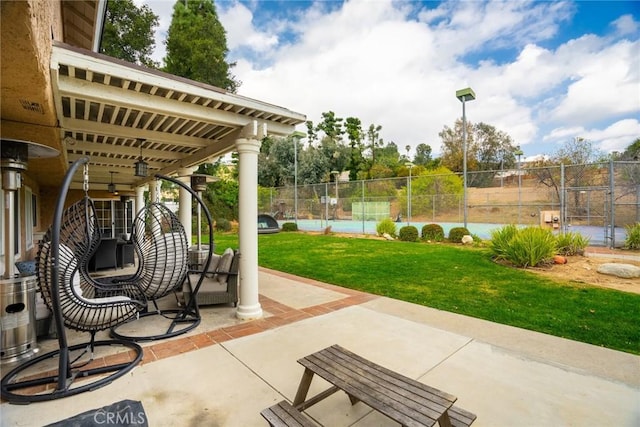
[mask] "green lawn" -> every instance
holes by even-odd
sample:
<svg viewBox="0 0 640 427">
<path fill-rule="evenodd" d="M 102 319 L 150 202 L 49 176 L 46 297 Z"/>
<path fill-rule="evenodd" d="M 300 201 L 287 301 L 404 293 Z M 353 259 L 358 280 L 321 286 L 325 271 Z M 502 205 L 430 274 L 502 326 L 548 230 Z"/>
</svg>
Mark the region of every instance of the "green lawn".
<svg viewBox="0 0 640 427">
<path fill-rule="evenodd" d="M 640 295 L 567 282 L 556 282 L 527 271 L 508 267 L 492 262 L 487 250 L 449 245 L 394 242 L 363 238 L 350 238 L 333 235 L 314 235 L 299 233 L 280 233 L 259 236 L 259 264 L 265 267 L 337 285 L 504 324 L 511 325 L 640 355 Z M 217 233 L 215 237 L 217 252 L 238 245 L 238 235 Z"/>
</svg>

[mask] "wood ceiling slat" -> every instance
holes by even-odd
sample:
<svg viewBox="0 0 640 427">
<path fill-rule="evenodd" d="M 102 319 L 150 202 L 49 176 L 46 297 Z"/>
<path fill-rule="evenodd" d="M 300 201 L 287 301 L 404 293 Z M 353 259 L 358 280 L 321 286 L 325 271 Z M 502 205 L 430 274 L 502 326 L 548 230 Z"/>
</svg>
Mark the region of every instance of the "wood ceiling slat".
<svg viewBox="0 0 640 427">
<path fill-rule="evenodd" d="M 149 127 L 154 121 L 157 116 L 157 113 L 148 113 L 144 112 L 146 118 L 145 119 L 146 121 L 142 124 L 141 129 L 147 130 Z M 146 117 L 147 116 L 148 114 L 148 117 Z"/>
<path fill-rule="evenodd" d="M 203 128 L 207 126 L 207 123 L 205 122 L 196 122 L 196 126 L 188 132 L 186 134 L 190 136 L 196 136 Z"/>
<path fill-rule="evenodd" d="M 164 115 L 158 117 L 158 121 L 155 125 L 154 124 L 153 131 L 158 131 L 158 130 L 164 123 L 169 117 L 170 116 Z"/>
<path fill-rule="evenodd" d="M 184 134 L 189 135 L 192 130 L 198 125 L 202 122 L 193 121 L 189 121 L 178 131 L 182 134 Z"/>
<path fill-rule="evenodd" d="M 131 127 L 138 128 L 141 120 L 144 115 L 145 114 L 139 111 L 135 119 L 132 123 Z"/>
<path fill-rule="evenodd" d="M 163 132 L 168 132 L 169 130 L 172 126 L 178 119 L 178 117 L 170 117 L 168 121 L 165 122 L 159 130 Z"/>
<path fill-rule="evenodd" d="M 132 112 L 132 109 L 126 109 L 126 110 L 120 122 L 120 125 L 122 125 L 130 127 L 128 124 L 129 118 Z"/>
<path fill-rule="evenodd" d="M 206 123 L 204 127 L 195 132 L 193 136 L 199 138 L 203 138 L 203 134 L 204 135 L 209 132 L 211 128 L 215 127 L 215 125 L 208 123 Z"/>
</svg>

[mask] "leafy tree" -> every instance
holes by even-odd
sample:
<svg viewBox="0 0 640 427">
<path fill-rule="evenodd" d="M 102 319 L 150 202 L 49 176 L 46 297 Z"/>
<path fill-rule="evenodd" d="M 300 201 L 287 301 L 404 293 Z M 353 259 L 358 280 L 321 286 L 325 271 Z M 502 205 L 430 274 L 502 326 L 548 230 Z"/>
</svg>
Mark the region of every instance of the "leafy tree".
<svg viewBox="0 0 640 427">
<path fill-rule="evenodd" d="M 598 161 L 602 161 L 605 157 L 601 151 L 594 145 L 592 141 L 581 137 L 577 137 L 568 140 L 560 147 L 552 157 L 552 161 L 558 164 L 562 163 L 566 165 L 581 165 Z"/>
<path fill-rule="evenodd" d="M 474 172 L 488 171 L 484 173 L 472 173 L 468 175 L 469 186 L 485 186 L 490 184 L 496 171 L 502 167 L 509 168 L 515 165 L 515 157 L 514 153 L 516 149 L 510 136 L 491 125 L 483 123 L 473 124 L 467 121 L 467 171 Z M 453 129 L 447 126 L 439 133 L 442 143 L 442 151 L 441 164 L 453 171 L 463 172 L 463 156 L 464 150 L 463 143 L 462 120 L 457 119 Z"/>
<path fill-rule="evenodd" d="M 368 143 L 367 145 L 371 151 L 371 161 L 370 168 L 375 164 L 376 154 L 377 149 L 383 145 L 383 141 L 380 137 L 380 132 L 383 126 L 379 125 L 370 124 L 366 134 L 366 138 Z"/>
<path fill-rule="evenodd" d="M 136 6 L 132 0 L 109 0 L 107 4 L 106 16 L 100 52 L 109 56 L 152 68 L 158 68 L 159 64 L 150 59 L 155 47 L 154 32 L 154 27 L 158 26 L 158 16 L 154 14 L 148 5 Z"/>
<path fill-rule="evenodd" d="M 221 180 L 208 184 L 207 189 L 202 197 L 204 201 L 214 218 L 223 218 L 231 220 L 238 220 L 238 208 L 239 188 L 237 180 L 221 179 Z"/>
<path fill-rule="evenodd" d="M 458 207 L 458 201 L 459 197 L 463 192 L 463 185 L 462 178 L 445 167 L 439 167 L 432 170 L 425 170 L 413 179 L 411 183 L 412 203 L 412 215 L 422 215 L 430 213 L 434 207 L 439 210 L 453 209 Z M 407 205 L 407 189 L 405 186 L 400 192 L 398 199 L 399 205 L 403 207 Z"/>
<path fill-rule="evenodd" d="M 322 130 L 325 134 L 328 137 L 334 142 L 339 141 L 344 133 L 342 126 L 343 119 L 336 116 L 332 110 L 328 112 L 323 112 L 322 115 L 323 120 L 317 125 L 316 130 Z"/>
<path fill-rule="evenodd" d="M 314 144 L 318 139 L 317 131 L 312 120 L 311 122 L 310 120 L 305 122 L 305 124 L 307 128 L 307 136 L 308 142 L 310 146 Z"/>
<path fill-rule="evenodd" d="M 322 150 L 316 147 L 309 147 L 301 153 L 300 152 L 298 167 L 298 184 L 314 184 L 323 182 L 330 171 L 332 170 L 328 158 L 322 154 Z"/>
<path fill-rule="evenodd" d="M 213 0 L 178 0 L 174 5 L 171 24 L 169 28 L 166 42 L 167 52 L 165 59 L 165 71 L 169 73 L 222 88 L 235 93 L 240 84 L 229 71 L 236 63 L 226 63 L 227 49 L 226 32 L 219 20 Z"/>
<path fill-rule="evenodd" d="M 276 187 L 288 185 L 292 185 L 294 181 L 293 170 L 294 172 L 294 150 L 292 138 L 274 138 L 268 137 L 263 140 L 259 156 L 258 167 L 258 179 L 259 185 L 266 187 Z"/>
<path fill-rule="evenodd" d="M 372 179 L 389 178 L 394 176 L 393 170 L 384 164 L 379 163 L 372 166 L 369 172 L 371 180 Z"/>
<path fill-rule="evenodd" d="M 401 156 L 395 143 L 391 141 L 384 146 L 378 150 L 378 157 L 377 164 L 380 164 L 392 170 L 393 172 L 392 176 L 394 176 L 396 171 L 405 163 L 401 160 Z"/>
<path fill-rule="evenodd" d="M 640 161 L 640 138 L 638 138 L 626 148 L 624 152 L 620 154 L 616 160 L 623 160 Z"/>
<path fill-rule="evenodd" d="M 362 135 L 363 137 L 361 120 L 353 117 L 348 117 L 345 122 L 345 128 L 349 140 L 350 150 L 350 159 L 347 167 L 350 172 L 350 179 L 353 180 L 357 179 L 358 173 L 361 169 L 364 161 L 362 153 Z"/>
<path fill-rule="evenodd" d="M 440 159 L 432 159 L 432 149 L 430 145 L 424 143 L 420 143 L 416 148 L 416 153 L 414 157 L 413 163 L 417 166 L 423 166 L 426 168 L 434 168 L 439 167 Z"/>
<path fill-rule="evenodd" d="M 572 138 L 564 143 L 548 160 L 539 162 L 534 169 L 529 171 L 539 182 L 553 190 L 556 196 L 560 201 L 561 183 L 561 164 L 565 165 L 564 171 L 565 177 L 564 186 L 570 188 L 575 188 L 592 185 L 604 185 L 601 174 L 597 173 L 598 166 L 595 162 L 602 159 L 603 155 L 594 145 L 592 141 L 582 138 Z M 575 210 L 581 208 L 581 199 L 579 191 L 573 191 L 574 198 L 573 202 Z"/>
</svg>

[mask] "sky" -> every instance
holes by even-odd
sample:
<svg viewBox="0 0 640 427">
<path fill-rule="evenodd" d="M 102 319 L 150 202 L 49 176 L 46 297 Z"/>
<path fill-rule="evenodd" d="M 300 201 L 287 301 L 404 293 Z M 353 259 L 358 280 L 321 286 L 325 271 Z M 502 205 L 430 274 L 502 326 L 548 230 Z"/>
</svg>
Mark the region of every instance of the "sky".
<svg viewBox="0 0 640 427">
<path fill-rule="evenodd" d="M 441 152 L 440 131 L 462 117 L 462 104 L 455 96 L 456 90 L 471 87 L 477 98 L 466 103 L 466 118 L 471 123 L 485 122 L 510 135 L 515 145 L 520 146 L 526 157 L 555 154 L 564 143 L 578 137 L 586 139 L 603 152 L 622 151 L 640 136 L 640 1 L 444 1 L 336 0 L 314 1 L 271 0 L 215 0 L 218 16 L 227 33 L 228 61 L 237 63 L 232 72 L 242 84 L 236 93 L 301 113 L 316 124 L 321 121 L 323 112 L 333 111 L 338 118 L 359 117 L 365 131 L 371 124 L 383 126 L 380 135 L 386 142 L 394 141 L 403 155 L 408 144 L 411 158 L 420 142 L 430 145 L 436 158 Z M 171 21 L 174 0 L 134 0 L 138 4 L 146 3 L 159 17 L 153 59 L 161 63 L 165 55 L 164 41 Z M 307 131 L 302 124 L 296 130 Z"/>
</svg>

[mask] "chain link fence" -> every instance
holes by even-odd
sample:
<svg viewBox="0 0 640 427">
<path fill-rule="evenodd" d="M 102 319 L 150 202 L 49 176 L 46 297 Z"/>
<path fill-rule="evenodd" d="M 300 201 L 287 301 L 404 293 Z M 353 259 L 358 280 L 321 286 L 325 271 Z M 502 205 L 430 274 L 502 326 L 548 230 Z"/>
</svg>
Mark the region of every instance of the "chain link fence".
<svg viewBox="0 0 640 427">
<path fill-rule="evenodd" d="M 466 213 L 469 230 L 475 234 L 474 227 L 485 231 L 484 238 L 488 238 L 486 230 L 506 224 L 538 225 L 560 231 L 577 231 L 589 235 L 592 244 L 613 247 L 624 244 L 625 227 L 640 221 L 640 162 L 611 162 L 578 165 L 543 167 L 520 167 L 516 169 L 468 172 L 467 207 L 463 201 L 462 174 L 429 175 L 346 182 L 332 182 L 298 186 L 297 191 L 293 186 L 274 188 L 262 193 L 259 202 L 259 212 L 270 214 L 280 221 L 307 221 L 324 226 L 340 224 L 343 230 L 350 220 L 353 232 L 376 232 L 370 225 L 389 217 L 397 222 L 419 226 L 429 223 L 452 224 L 462 225 Z"/>
</svg>

